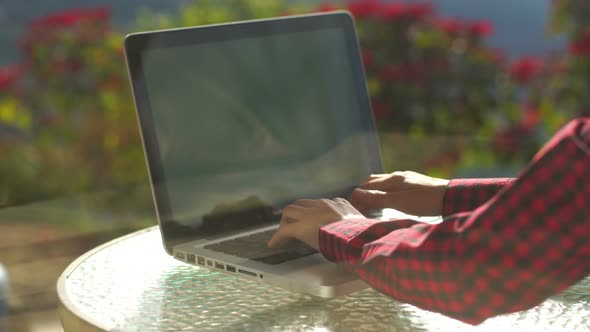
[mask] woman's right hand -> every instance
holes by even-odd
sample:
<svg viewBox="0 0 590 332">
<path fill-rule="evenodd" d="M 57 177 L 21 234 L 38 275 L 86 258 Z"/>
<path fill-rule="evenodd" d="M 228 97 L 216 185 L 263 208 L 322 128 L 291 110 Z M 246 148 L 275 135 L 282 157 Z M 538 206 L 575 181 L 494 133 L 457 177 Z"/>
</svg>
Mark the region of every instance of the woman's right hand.
<svg viewBox="0 0 590 332">
<path fill-rule="evenodd" d="M 410 171 L 394 172 L 390 174 L 382 174 L 372 175 L 356 189 L 351 194 L 348 199 L 349 201 L 356 209 L 365 214 L 371 210 L 377 209 L 392 208 L 408 214 L 419 216 L 436 216 L 442 214 L 443 195 L 450 180 L 430 177 L 422 174 Z"/>
</svg>

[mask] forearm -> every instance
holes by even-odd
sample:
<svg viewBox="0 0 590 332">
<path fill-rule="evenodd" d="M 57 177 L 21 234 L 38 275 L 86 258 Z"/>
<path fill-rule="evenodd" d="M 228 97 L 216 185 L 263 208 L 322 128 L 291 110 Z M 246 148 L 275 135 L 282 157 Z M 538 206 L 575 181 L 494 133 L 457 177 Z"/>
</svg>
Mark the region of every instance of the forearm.
<svg viewBox="0 0 590 332">
<path fill-rule="evenodd" d="M 367 220 L 349 220 L 327 225 L 320 230 L 320 249 L 327 258 L 336 262 L 343 262 L 369 284 L 385 294 L 428 310 L 439 312 L 472 324 L 476 324 L 494 315 L 522 310 L 535 306 L 551 295 L 558 293 L 590 273 L 590 216 L 587 209 L 590 202 L 590 120 L 571 123 L 558 133 L 518 178 L 506 184 L 486 203 L 470 212 L 452 214 L 437 225 L 418 223 L 409 220 L 384 222 Z"/>
<path fill-rule="evenodd" d="M 475 291 L 466 287 L 464 280 L 470 277 L 461 272 L 465 257 L 461 257 L 457 249 L 457 242 L 459 238 L 453 229 L 469 217 L 469 213 L 452 215 L 440 225 L 433 225 L 404 220 L 389 221 L 390 224 L 403 223 L 414 223 L 410 227 L 396 229 L 379 238 L 372 230 L 386 225 L 373 226 L 350 237 L 343 230 L 358 227 L 359 221 L 343 221 L 323 227 L 320 232 L 320 249 L 327 259 L 344 264 L 348 270 L 355 273 L 375 289 L 402 302 L 408 303 L 427 310 L 438 312 L 471 324 L 480 323 L 484 318 L 476 317 L 464 300 L 464 294 Z"/>
</svg>

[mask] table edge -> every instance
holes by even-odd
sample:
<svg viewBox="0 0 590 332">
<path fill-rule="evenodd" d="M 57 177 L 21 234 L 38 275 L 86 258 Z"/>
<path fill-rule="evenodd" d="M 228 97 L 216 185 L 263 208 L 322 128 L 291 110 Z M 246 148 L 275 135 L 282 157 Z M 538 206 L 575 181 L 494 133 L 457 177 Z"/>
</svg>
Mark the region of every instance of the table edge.
<svg viewBox="0 0 590 332">
<path fill-rule="evenodd" d="M 116 238 L 98 246 L 88 251 L 71 262 L 61 274 L 58 279 L 56 285 L 58 304 L 58 311 L 63 329 L 67 332 L 66 327 L 74 326 L 76 328 L 72 331 L 80 331 L 79 327 L 83 326 L 85 330 L 98 331 L 112 331 L 113 327 L 106 327 L 91 317 L 76 308 L 73 302 L 68 299 L 65 282 L 66 283 L 67 279 L 78 266 L 87 259 L 96 253 L 116 243 L 141 234 L 153 231 L 159 227 L 156 225 L 136 231 L 132 233 Z"/>
</svg>

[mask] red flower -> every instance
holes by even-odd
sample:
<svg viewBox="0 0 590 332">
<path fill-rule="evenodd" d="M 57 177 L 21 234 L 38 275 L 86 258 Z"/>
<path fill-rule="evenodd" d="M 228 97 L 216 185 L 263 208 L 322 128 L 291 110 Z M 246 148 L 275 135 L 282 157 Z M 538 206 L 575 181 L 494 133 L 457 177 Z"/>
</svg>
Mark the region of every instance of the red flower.
<svg viewBox="0 0 590 332">
<path fill-rule="evenodd" d="M 539 72 L 541 68 L 542 64 L 541 60 L 537 58 L 531 57 L 523 57 L 518 60 L 512 64 L 509 70 L 510 74 L 517 82 L 521 84 L 525 84 L 531 81 Z"/>
<path fill-rule="evenodd" d="M 580 38 L 573 42 L 569 45 L 569 50 L 570 54 L 577 56 L 590 56 L 590 32 L 586 32 L 588 33 L 583 34 Z"/>
<path fill-rule="evenodd" d="M 469 25 L 467 29 L 469 33 L 475 36 L 480 37 L 485 37 L 491 35 L 493 32 L 493 26 L 490 22 L 486 21 L 477 21 L 470 24 Z"/>
<path fill-rule="evenodd" d="M 54 73 L 59 73 L 76 72 L 82 69 L 84 65 L 83 61 L 79 59 L 63 59 L 61 60 L 55 60 L 50 63 L 51 69 Z"/>
<path fill-rule="evenodd" d="M 562 60 L 558 60 L 555 64 L 554 62 L 553 69 L 554 73 L 558 74 L 562 74 L 568 71 L 568 63 Z"/>
<path fill-rule="evenodd" d="M 379 78 L 384 81 L 401 80 L 405 78 L 405 73 L 403 67 L 404 66 L 396 65 L 389 65 L 382 69 L 380 73 L 379 74 Z"/>
<path fill-rule="evenodd" d="M 111 14 L 110 9 L 103 7 L 91 9 L 72 9 L 45 16 L 30 22 L 29 28 L 33 30 L 39 30 L 56 27 L 65 27 L 72 26 L 81 22 L 92 21 L 97 21 L 101 22 L 109 19 Z"/>
<path fill-rule="evenodd" d="M 509 156 L 523 152 L 522 151 L 522 147 L 525 141 L 531 134 L 530 130 L 522 125 L 515 125 L 503 129 L 496 133 L 491 142 L 491 146 L 494 151 L 505 156 Z"/>
<path fill-rule="evenodd" d="M 392 110 L 390 106 L 383 102 L 375 99 L 373 98 L 371 102 L 372 107 L 374 116 L 376 120 L 382 119 L 392 112 Z"/>
<path fill-rule="evenodd" d="M 489 59 L 493 64 L 500 65 L 504 65 L 506 62 L 506 55 L 504 51 L 500 49 L 489 49 L 487 53 L 487 55 Z"/>
<path fill-rule="evenodd" d="M 123 85 L 124 82 L 121 79 L 121 77 L 114 75 L 110 75 L 108 76 L 100 79 L 96 81 L 95 86 L 97 90 L 113 90 L 120 89 Z"/>
<path fill-rule="evenodd" d="M 361 0 L 359 1 L 353 1 L 348 4 L 348 10 L 355 18 L 360 19 L 372 16 L 376 16 L 380 11 L 380 4 L 378 0 Z"/>
<path fill-rule="evenodd" d="M 444 71 L 442 72 L 449 70 L 450 66 L 448 59 L 441 57 L 435 57 L 437 58 L 430 59 L 428 63 L 428 64 L 429 69 L 436 71 Z"/>
<path fill-rule="evenodd" d="M 379 74 L 380 79 L 384 81 L 404 80 L 408 80 L 419 81 L 425 73 L 426 66 L 421 63 L 410 62 L 399 65 L 390 65 L 384 68 Z"/>
<path fill-rule="evenodd" d="M 371 66 L 374 62 L 374 55 L 372 51 L 365 49 L 363 49 L 361 53 L 362 59 L 363 64 L 365 68 L 367 68 Z"/>
<path fill-rule="evenodd" d="M 485 37 L 491 35 L 493 32 L 493 26 L 490 22 L 481 20 L 481 21 L 468 22 L 457 18 L 452 18 L 450 19 L 440 19 L 435 22 L 435 26 L 446 33 L 452 35 L 456 35 L 466 33 L 473 36 L 480 37 Z"/>
<path fill-rule="evenodd" d="M 334 5 L 333 5 L 329 3 L 324 3 L 320 5 L 317 10 L 319 12 L 328 12 L 338 10 L 339 8 Z"/>
<path fill-rule="evenodd" d="M 432 4 L 428 3 L 421 3 L 417 4 L 408 4 L 406 8 L 406 14 L 412 18 L 418 19 L 422 19 L 427 17 L 433 14 L 434 10 Z"/>
<path fill-rule="evenodd" d="M 457 163 L 461 157 L 459 151 L 455 150 L 448 149 L 426 160 L 424 164 L 427 169 L 452 169 Z"/>
<path fill-rule="evenodd" d="M 405 4 L 401 3 L 393 3 L 383 7 L 379 12 L 379 17 L 389 21 L 398 19 L 401 17 L 406 15 L 406 8 Z"/>
<path fill-rule="evenodd" d="M 407 75 L 407 78 L 412 79 L 420 79 L 424 75 L 426 70 L 426 66 L 424 64 L 420 63 L 412 62 L 414 63 L 409 63 L 404 66 L 405 67 L 405 71 Z"/>
<path fill-rule="evenodd" d="M 41 122 L 44 126 L 49 127 L 56 127 L 62 123 L 63 119 L 61 115 L 55 112 L 49 112 L 44 114 L 43 114 L 41 118 Z"/>
<path fill-rule="evenodd" d="M 435 26 L 436 26 L 441 30 L 446 33 L 452 35 L 456 35 L 462 33 L 465 29 L 465 27 L 466 23 L 465 23 L 459 19 L 455 18 L 451 18 L 453 19 L 440 19 L 435 22 Z"/>
<path fill-rule="evenodd" d="M 522 124 L 525 129 L 531 129 L 537 126 L 541 118 L 539 110 L 537 106 L 533 102 L 527 101 L 523 104 L 523 113 Z"/>
<path fill-rule="evenodd" d="M 0 89 L 4 89 L 10 87 L 21 77 L 24 72 L 24 67 L 21 65 L 11 65 L 0 69 Z"/>
<path fill-rule="evenodd" d="M 422 19 L 430 15 L 433 11 L 432 6 L 429 4 L 424 3 L 416 4 L 410 4 L 402 3 L 396 2 L 398 3 L 392 3 L 387 5 L 383 5 L 379 11 L 378 16 L 388 21 L 393 21 L 402 18 L 407 18 L 411 19 L 418 20 Z"/>
</svg>

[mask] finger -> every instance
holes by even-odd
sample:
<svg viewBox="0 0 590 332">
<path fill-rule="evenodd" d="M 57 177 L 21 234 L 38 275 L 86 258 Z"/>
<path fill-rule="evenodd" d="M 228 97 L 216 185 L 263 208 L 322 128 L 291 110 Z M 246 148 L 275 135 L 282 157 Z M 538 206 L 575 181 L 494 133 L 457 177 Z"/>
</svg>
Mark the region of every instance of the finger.
<svg viewBox="0 0 590 332">
<path fill-rule="evenodd" d="M 355 189 L 351 195 L 350 200 L 353 207 L 362 212 L 373 209 L 394 208 L 401 203 L 400 201 L 402 196 L 401 193 L 395 192 L 385 192 L 377 190 L 373 190 Z"/>
<path fill-rule="evenodd" d="M 386 177 L 390 174 L 371 174 L 361 185 L 372 181 L 379 178 L 384 177 Z"/>
<path fill-rule="evenodd" d="M 292 239 L 296 238 L 295 233 L 296 235 L 296 228 L 295 224 L 285 224 L 280 226 L 278 230 L 273 235 L 267 244 L 269 248 L 277 248 L 282 244 Z"/>
<path fill-rule="evenodd" d="M 314 215 L 332 215 L 336 214 L 345 215 L 350 209 L 350 203 L 346 199 L 340 198 L 335 198 L 331 200 L 329 199 L 322 199 L 319 205 L 313 208 Z"/>
<path fill-rule="evenodd" d="M 317 200 L 307 199 L 298 199 L 291 205 L 295 205 L 303 207 L 307 207 L 314 206 L 317 202 Z"/>
<path fill-rule="evenodd" d="M 340 205 L 349 205 L 349 203 L 346 199 L 339 197 L 335 197 L 337 198 L 332 199 L 332 201 Z"/>
<path fill-rule="evenodd" d="M 322 199 L 321 201 L 322 205 L 320 205 L 314 208 L 314 214 L 319 215 L 330 215 L 335 213 L 338 214 L 342 214 L 346 209 L 348 202 L 341 198 L 335 198 L 333 199 Z"/>
<path fill-rule="evenodd" d="M 404 176 L 400 174 L 393 173 L 385 177 L 381 177 L 365 183 L 358 187 L 363 189 L 372 190 L 377 190 L 390 191 L 394 190 L 401 189 L 403 185 L 405 180 Z"/>
<path fill-rule="evenodd" d="M 294 219 L 293 219 L 283 216 L 282 216 L 280 221 L 279 224 L 282 225 L 292 223 L 298 221 Z"/>
<path fill-rule="evenodd" d="M 314 207 L 317 208 L 333 207 L 337 205 L 335 202 L 330 199 L 320 199 L 315 202 Z"/>
<path fill-rule="evenodd" d="M 293 221 L 297 221 L 298 220 L 307 212 L 308 208 L 305 207 L 292 204 L 288 206 L 283 209 L 283 218 L 286 219 Z"/>
<path fill-rule="evenodd" d="M 349 212 L 353 209 L 356 213 L 357 212 L 349 200 L 339 197 L 337 197 L 332 200 L 340 209 L 344 209 L 345 211 Z"/>
<path fill-rule="evenodd" d="M 427 215 L 436 215 L 441 213 L 438 209 L 432 210 L 425 209 L 424 202 L 432 199 L 416 191 L 411 190 L 396 192 L 385 192 L 374 190 L 368 190 L 358 189 L 353 192 L 353 197 L 351 200 L 352 205 L 360 211 L 365 213 L 373 209 L 379 209 L 392 208 L 409 214 L 426 216 Z"/>
<path fill-rule="evenodd" d="M 366 190 L 360 189 L 356 189 L 351 192 L 351 193 L 348 198 L 348 200 L 352 206 L 362 213 L 366 215 L 368 211 L 368 209 L 365 205 L 366 199 L 362 196 L 364 196 L 364 191 Z"/>
<path fill-rule="evenodd" d="M 364 217 L 359 209 L 355 208 L 349 201 L 343 198 L 336 198 L 332 200 L 339 205 L 339 208 L 341 212 L 342 212 L 344 216 L 349 218 L 353 216 L 356 217 L 362 218 Z"/>
</svg>

